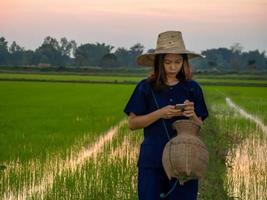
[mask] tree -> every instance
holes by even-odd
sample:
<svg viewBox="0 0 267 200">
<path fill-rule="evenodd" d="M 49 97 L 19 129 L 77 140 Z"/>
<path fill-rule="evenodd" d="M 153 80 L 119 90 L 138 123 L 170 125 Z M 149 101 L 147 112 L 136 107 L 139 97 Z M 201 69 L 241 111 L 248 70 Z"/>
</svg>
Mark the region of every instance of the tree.
<svg viewBox="0 0 267 200">
<path fill-rule="evenodd" d="M 107 54 L 103 56 L 100 62 L 100 66 L 103 67 L 118 67 L 118 63 L 117 58 L 114 54 L 110 53 L 112 54 Z"/>
<path fill-rule="evenodd" d="M 74 55 L 74 53 L 76 49 L 77 45 L 75 41 L 74 40 L 68 41 L 66 37 L 62 37 L 64 38 L 61 38 L 60 43 L 60 47 L 61 55 L 64 56 L 69 56 L 69 57 L 73 55 Z"/>
<path fill-rule="evenodd" d="M 234 43 L 231 47 L 230 45 L 230 48 L 233 53 L 241 54 L 241 53 L 243 49 L 243 48 L 240 43 L 236 42 L 238 43 Z"/>
<path fill-rule="evenodd" d="M 4 65 L 8 64 L 8 59 L 9 55 L 8 48 L 8 43 L 4 37 L 0 37 L 0 65 Z"/>
<path fill-rule="evenodd" d="M 71 57 L 73 57 L 76 50 L 77 45 L 75 41 L 74 40 L 68 41 L 67 38 L 64 37 L 60 39 L 60 47 L 59 47 L 61 54 L 61 60 L 60 65 L 66 66 L 69 62 L 70 65 L 72 61 Z"/>
<path fill-rule="evenodd" d="M 230 59 L 231 66 L 235 69 L 237 70 L 235 71 L 239 71 L 241 67 L 241 61 L 240 57 L 243 47 L 239 44 L 241 43 L 234 43 L 230 48 L 232 52 L 232 55 Z"/>
<path fill-rule="evenodd" d="M 88 65 L 95 66 L 99 66 L 104 55 L 109 54 L 114 47 L 109 45 L 107 45 L 104 43 L 100 44 L 100 43 L 93 44 L 87 43 L 88 44 L 83 44 L 78 47 L 75 52 L 75 63 L 80 66 L 84 66 Z"/>
<path fill-rule="evenodd" d="M 24 48 L 23 48 L 18 45 L 17 45 L 15 41 L 13 41 L 9 48 L 9 51 L 11 54 L 16 52 L 20 52 L 24 51 Z"/>
<path fill-rule="evenodd" d="M 205 61 L 208 67 L 209 65 L 210 69 L 213 69 L 214 71 L 214 67 L 215 68 L 222 71 L 225 70 L 232 70 L 233 68 L 233 63 L 231 63 L 231 59 L 233 58 L 233 54 L 234 54 L 232 50 L 225 48 L 219 48 L 217 49 L 209 49 L 201 52 L 205 57 Z M 216 66 L 213 64 L 216 63 Z"/>
<path fill-rule="evenodd" d="M 256 65 L 254 64 L 256 64 L 256 60 L 255 59 L 251 59 L 247 61 L 247 65 L 249 69 L 256 69 Z"/>
<path fill-rule="evenodd" d="M 128 50 L 122 47 L 118 48 L 115 52 L 114 54 L 115 54 L 118 60 L 118 64 L 119 66 L 128 67 L 133 67 L 137 66 L 136 59 L 138 56 L 142 54 L 144 50 L 144 46 L 142 44 L 138 43 L 134 45 Z"/>
<path fill-rule="evenodd" d="M 56 66 L 64 66 L 69 63 L 71 62 L 71 57 L 70 59 L 71 52 L 74 52 L 76 48 L 76 42 L 72 40 L 73 41 L 68 41 L 65 37 L 61 38 L 60 43 L 54 38 L 47 36 L 44 40 L 43 44 L 35 51 L 35 55 L 37 58 L 37 64 L 39 63 L 46 64 L 50 64 Z"/>
<path fill-rule="evenodd" d="M 241 59 L 244 63 L 245 67 L 249 69 L 266 69 L 267 67 L 265 61 L 266 63 L 266 59 L 264 55 L 265 53 L 266 52 L 261 53 L 257 50 L 253 50 L 255 51 L 251 51 L 243 53 Z"/>
<path fill-rule="evenodd" d="M 144 46 L 142 44 L 138 43 L 136 44 L 131 47 L 130 46 L 130 50 L 131 62 L 130 60 L 131 66 L 137 66 L 136 59 L 138 56 L 142 54 L 144 50 Z"/>
<path fill-rule="evenodd" d="M 60 50 L 60 47 L 58 41 L 56 39 L 49 36 L 45 37 L 43 44 L 41 45 L 43 46 L 49 46 L 55 50 Z"/>
<path fill-rule="evenodd" d="M 31 50 L 25 50 L 27 51 L 23 51 L 23 56 L 21 65 L 34 65 L 35 52 Z"/>
<path fill-rule="evenodd" d="M 130 52 L 126 49 L 122 47 L 120 47 L 114 52 L 116 53 L 114 53 L 117 58 L 118 64 L 118 66 L 125 67 L 129 67 L 130 65 Z"/>
<path fill-rule="evenodd" d="M 9 48 L 10 57 L 9 61 L 9 65 L 10 64 L 17 66 L 19 65 L 23 65 L 24 49 L 25 48 L 23 48 L 18 45 L 17 45 L 15 41 L 13 41 Z"/>
</svg>

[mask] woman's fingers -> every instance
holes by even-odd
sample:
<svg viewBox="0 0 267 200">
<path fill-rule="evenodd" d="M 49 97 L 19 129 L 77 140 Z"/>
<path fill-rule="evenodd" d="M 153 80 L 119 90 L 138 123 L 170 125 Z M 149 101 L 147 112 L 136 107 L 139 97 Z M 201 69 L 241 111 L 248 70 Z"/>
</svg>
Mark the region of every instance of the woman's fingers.
<svg viewBox="0 0 267 200">
<path fill-rule="evenodd" d="M 175 105 L 169 105 L 165 107 L 164 108 L 164 114 L 165 112 L 164 117 L 166 119 L 170 119 L 177 116 L 182 116 L 191 117 L 193 116 L 195 111 L 194 110 L 194 102 L 189 102 L 191 101 L 187 100 L 184 102 L 185 106 L 184 111 L 175 108 Z"/>
<path fill-rule="evenodd" d="M 186 110 L 194 110 L 194 106 L 187 106 L 183 109 Z"/>
<path fill-rule="evenodd" d="M 172 109 L 171 108 L 170 113 L 175 113 L 173 114 L 181 112 L 181 110 L 177 109 Z"/>
<path fill-rule="evenodd" d="M 183 115 L 182 111 L 177 109 L 176 109 L 174 105 L 170 105 L 166 107 L 165 112 L 164 118 L 169 119 L 176 116 L 179 116 Z"/>
<path fill-rule="evenodd" d="M 187 110 L 189 111 L 185 111 L 182 113 L 187 114 L 193 114 L 195 112 L 191 110 Z"/>
<path fill-rule="evenodd" d="M 192 117 L 194 114 L 194 102 L 191 102 L 187 100 L 185 102 L 186 105 L 184 111 L 175 108 L 175 105 L 169 105 L 163 108 L 164 117 L 162 118 L 169 119 L 170 119 L 177 116 L 181 116 Z"/>
<path fill-rule="evenodd" d="M 183 114 L 184 116 L 188 117 L 192 117 L 194 115 L 194 111 L 190 111 L 192 110 L 188 111 L 184 111 Z"/>
<path fill-rule="evenodd" d="M 190 102 L 187 98 L 184 102 L 184 104 L 186 104 Z"/>
<path fill-rule="evenodd" d="M 185 111 L 189 111 L 193 112 L 194 110 L 194 102 L 190 102 L 189 100 L 185 100 L 184 102 L 185 106 L 184 113 Z"/>
<path fill-rule="evenodd" d="M 174 116 L 178 116 L 182 115 L 182 111 L 179 109 L 172 109 L 171 112 L 173 115 Z"/>
<path fill-rule="evenodd" d="M 187 106 L 188 105 L 194 105 L 194 102 L 188 101 L 188 100 L 183 103 Z"/>
</svg>

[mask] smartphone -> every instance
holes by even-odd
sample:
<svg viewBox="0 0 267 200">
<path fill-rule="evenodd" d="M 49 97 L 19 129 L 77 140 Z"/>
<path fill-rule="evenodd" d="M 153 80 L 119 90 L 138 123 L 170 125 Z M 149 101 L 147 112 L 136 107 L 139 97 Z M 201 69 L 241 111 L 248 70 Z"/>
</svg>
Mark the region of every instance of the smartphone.
<svg viewBox="0 0 267 200">
<path fill-rule="evenodd" d="M 185 106 L 185 104 L 177 104 L 176 103 L 175 108 L 181 110 L 183 113 Z"/>
</svg>

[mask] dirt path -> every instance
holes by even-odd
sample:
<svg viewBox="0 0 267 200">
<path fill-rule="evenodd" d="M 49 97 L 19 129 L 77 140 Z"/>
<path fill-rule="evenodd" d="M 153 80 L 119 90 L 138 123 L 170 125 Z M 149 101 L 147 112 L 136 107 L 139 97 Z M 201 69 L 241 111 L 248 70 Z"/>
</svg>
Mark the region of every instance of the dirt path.
<svg viewBox="0 0 267 200">
<path fill-rule="evenodd" d="M 253 131 L 254 127 L 250 130 L 244 130 L 252 133 L 240 143 L 228 152 L 226 159 L 227 163 L 232 167 L 227 168 L 227 179 L 226 179 L 230 194 L 238 199 L 247 200 L 267 200 L 267 195 L 266 191 L 267 187 L 267 164 L 266 157 L 267 147 L 267 143 L 266 137 L 260 138 L 258 133 L 261 129 L 267 137 L 267 128 L 265 124 L 257 117 L 247 112 L 243 109 L 234 103 L 231 99 L 227 97 L 225 99 L 228 106 L 232 108 L 237 112 L 243 117 L 252 121 L 256 123 L 256 124 L 260 129 Z"/>
<path fill-rule="evenodd" d="M 241 115 L 246 118 L 250 120 L 255 122 L 256 123 L 258 127 L 260 127 L 265 134 L 267 134 L 267 126 L 263 123 L 261 119 L 260 119 L 256 116 L 249 113 L 236 104 L 228 97 L 225 98 L 225 99 L 228 106 L 234 109 L 240 113 L 240 115 Z"/>
</svg>

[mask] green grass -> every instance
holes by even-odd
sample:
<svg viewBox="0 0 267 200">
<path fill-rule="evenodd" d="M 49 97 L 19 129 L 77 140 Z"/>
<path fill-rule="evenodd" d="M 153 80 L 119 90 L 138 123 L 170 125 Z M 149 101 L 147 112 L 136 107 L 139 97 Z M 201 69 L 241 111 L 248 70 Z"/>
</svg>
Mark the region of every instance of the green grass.
<svg viewBox="0 0 267 200">
<path fill-rule="evenodd" d="M 211 87 L 213 86 L 207 88 L 207 90 L 211 92 L 218 92 L 222 94 L 222 97 L 230 97 L 233 101 L 234 102 L 239 105 L 248 112 L 253 114 L 257 116 L 266 124 L 267 124 L 267 111 L 266 113 L 267 107 L 267 88 L 263 87 L 235 87 L 237 86 L 229 87 L 223 87 L 219 86 Z"/>
<path fill-rule="evenodd" d="M 0 164 L 7 165 L 7 170 L 0 170 L 0 187 L 0 194 L 10 191 L 16 195 L 23 187 L 31 188 L 32 183 L 38 184 L 47 173 L 53 174 L 55 178 L 51 188 L 46 188 L 43 198 L 48 199 L 137 199 L 136 186 L 137 172 L 136 161 L 140 144 L 142 139 L 142 130 L 133 132 L 129 131 L 126 125 L 122 126 L 112 142 L 108 143 L 97 156 L 89 159 L 75 171 L 65 170 L 59 173 L 65 159 L 69 158 L 72 153 L 77 153 L 81 148 L 92 144 L 106 131 L 125 117 L 123 109 L 135 85 L 62 83 L 1 81 L 0 86 L 1 95 L 0 104 Z M 210 162 L 208 174 L 205 179 L 200 182 L 199 200 L 211 200 L 218 199 L 222 200 L 233 199 L 228 191 L 230 186 L 226 184 L 226 177 L 229 166 L 226 160 L 227 152 L 233 148 L 252 133 L 257 134 L 255 123 L 247 120 L 240 116 L 226 105 L 225 99 L 226 95 L 246 110 L 260 117 L 266 122 L 266 103 L 267 97 L 265 88 L 251 87 L 237 87 L 203 86 L 204 93 L 210 114 L 201 131 L 201 135 L 210 152 Z M 45 75 L 44 78 L 67 79 L 92 78 L 88 76 L 69 76 Z M 114 77 L 99 77 L 92 80 L 107 80 L 112 81 Z M 37 193 L 31 199 L 40 199 L 42 195 Z M 44 75 L 31 75 L 35 78 L 39 78 Z"/>
<path fill-rule="evenodd" d="M 213 73 L 215 74 L 210 73 L 206 73 L 196 74 L 195 78 L 196 76 L 197 80 L 198 78 L 209 79 L 220 79 L 241 80 L 267 80 L 267 76 L 266 72 L 262 72 L 264 73 L 246 73 L 240 74 L 236 73 L 226 74 L 219 74 Z"/>
<path fill-rule="evenodd" d="M 57 81 L 102 81 L 111 82 L 118 81 L 116 82 L 132 81 L 136 82 L 142 79 L 142 77 L 135 77 L 115 76 L 104 76 L 80 75 L 61 75 L 41 74 L 16 74 L 0 73 L 0 78 L 5 79 L 13 80 L 14 79 L 36 80 Z"/>
<path fill-rule="evenodd" d="M 235 194 L 229 193 L 231 186 L 227 184 L 227 172 L 231 167 L 231 163 L 228 163 L 226 157 L 228 152 L 235 148 L 239 143 L 252 134 L 263 134 L 257 128 L 255 123 L 244 118 L 226 105 L 224 93 L 220 92 L 229 90 L 234 91 L 238 91 L 245 96 L 245 92 L 250 87 L 246 88 L 242 87 L 237 90 L 232 87 L 219 87 L 205 86 L 204 88 L 207 104 L 209 108 L 210 115 L 207 119 L 201 132 L 203 140 L 208 147 L 210 156 L 210 161 L 208 173 L 206 177 L 202 182 L 200 188 L 200 199 L 206 200 L 221 199 L 234 199 Z M 252 192 L 250 198 L 255 199 L 252 197 L 257 194 Z M 235 95 L 231 94 L 227 95 L 232 98 L 236 97 Z M 258 188 L 261 186 L 256 184 L 254 188 Z M 243 98 L 242 104 L 246 104 Z M 254 93 L 247 93 L 248 96 Z M 267 173 L 262 175 L 267 177 Z M 256 107 L 255 111 L 258 111 Z"/>
<path fill-rule="evenodd" d="M 1 93 L 0 106 L 0 165 L 8 168 L 0 171 L 0 194 L 10 191 L 16 194 L 24 187 L 29 188 L 33 182 L 37 185 L 48 172 L 51 174 L 58 172 L 58 165 L 74 153 L 79 151 L 83 147 L 93 143 L 112 126 L 118 123 L 124 116 L 123 110 L 125 102 L 127 101 L 133 86 L 121 85 L 99 84 L 48 83 L 32 82 L 0 81 L 0 88 Z"/>
<path fill-rule="evenodd" d="M 7 80 L 25 80 L 32 81 L 36 80 L 41 81 L 52 81 L 87 82 L 93 82 L 122 83 L 129 82 L 136 83 L 146 77 L 138 76 L 106 76 L 100 75 L 96 76 L 90 75 L 67 75 L 45 74 L 24 74 L 0 73 L 0 79 Z M 199 75 L 199 74 L 195 76 L 195 79 L 201 83 L 210 84 L 250 84 L 267 85 L 267 78 L 264 76 L 254 76 L 255 78 L 250 77 L 242 75 L 238 76 L 228 75 L 229 76 L 224 75 L 218 76 L 220 75 Z"/>
<path fill-rule="evenodd" d="M 246 84 L 247 82 L 247 84 L 251 83 L 258 84 L 267 84 L 267 80 L 260 80 L 262 79 L 258 80 L 244 79 L 237 79 L 239 78 L 233 79 L 235 78 L 229 79 L 231 78 L 223 79 L 213 78 L 215 77 L 205 78 L 200 77 L 196 79 L 197 81 L 201 82 L 218 83 L 241 83 Z"/>
<path fill-rule="evenodd" d="M 111 126 L 115 124 L 123 117 L 124 113 L 122 112 L 124 104 L 130 93 L 129 86 L 121 85 L 97 84 L 80 84 L 58 83 L 42 83 L 20 82 L 0 82 L 1 97 L 0 102 L 0 164 L 7 161 L 19 159 L 21 161 L 26 161 L 33 158 L 44 158 L 49 154 L 60 151 L 63 154 L 67 149 L 81 138 L 91 136 L 92 140 Z"/>
<path fill-rule="evenodd" d="M 98 159 L 89 159 L 83 166 L 73 173 L 65 172 L 63 176 L 57 176 L 51 190 L 49 190 L 44 199 L 62 199 L 74 197 L 78 199 L 89 199 L 93 200 L 104 199 L 137 199 L 137 169 L 136 165 L 139 146 L 142 138 L 142 130 L 136 131 L 130 134 L 127 125 L 124 125 L 119 131 L 117 135 L 112 142 L 106 145 L 103 152 L 102 152 L 97 155 Z M 40 194 L 36 194 L 36 198 L 37 200 Z"/>
</svg>

